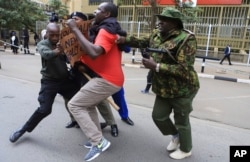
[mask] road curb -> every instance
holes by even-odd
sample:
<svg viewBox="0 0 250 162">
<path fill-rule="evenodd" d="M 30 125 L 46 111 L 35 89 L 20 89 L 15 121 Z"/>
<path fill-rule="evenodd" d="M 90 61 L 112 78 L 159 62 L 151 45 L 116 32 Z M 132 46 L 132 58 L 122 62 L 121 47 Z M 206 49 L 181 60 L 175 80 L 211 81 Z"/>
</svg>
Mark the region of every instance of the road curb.
<svg viewBox="0 0 250 162">
<path fill-rule="evenodd" d="M 208 78 L 218 80 L 229 81 L 233 82 L 242 83 L 250 84 L 250 80 L 244 79 L 234 78 L 219 76 L 212 75 L 208 74 L 198 73 L 198 77 L 203 78 Z M 144 68 L 144 67 L 140 65 L 136 65 L 123 63 L 122 66 L 130 67 L 139 68 Z"/>
</svg>

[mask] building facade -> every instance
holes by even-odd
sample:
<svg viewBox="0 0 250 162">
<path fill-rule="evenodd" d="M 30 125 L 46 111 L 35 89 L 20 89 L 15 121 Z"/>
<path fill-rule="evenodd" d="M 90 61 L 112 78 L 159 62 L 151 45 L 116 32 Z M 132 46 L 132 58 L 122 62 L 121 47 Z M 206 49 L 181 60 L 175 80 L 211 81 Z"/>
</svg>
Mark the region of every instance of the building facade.
<svg viewBox="0 0 250 162">
<path fill-rule="evenodd" d="M 233 52 L 243 55 L 247 55 L 249 51 L 250 45 L 250 0 L 197 0 L 197 7 L 203 10 L 197 14 L 198 22 L 190 24 L 185 23 L 185 27 L 195 33 L 198 40 L 198 46 L 202 51 L 209 47 L 209 51 L 213 51 L 213 56 L 218 57 L 218 53 L 223 50 L 227 43 L 232 45 Z M 152 15 L 152 7 L 148 4 L 149 0 L 120 0 L 118 21 L 120 21 L 124 29 L 128 31 L 129 34 L 144 35 L 149 35 L 151 31 L 150 22 Z M 68 7 L 70 13 L 76 11 L 81 11 L 85 13 L 92 13 L 101 2 L 105 2 L 109 1 L 113 2 L 117 5 L 117 0 L 62 0 L 62 3 Z M 162 9 L 168 6 L 176 7 L 176 4 L 171 0 L 156 0 L 157 4 L 156 12 L 159 13 L 163 10 Z M 48 0 L 41 0 L 44 4 L 48 2 Z M 182 0 L 183 3 L 188 0 Z M 178 9 L 182 10 L 181 8 Z"/>
</svg>

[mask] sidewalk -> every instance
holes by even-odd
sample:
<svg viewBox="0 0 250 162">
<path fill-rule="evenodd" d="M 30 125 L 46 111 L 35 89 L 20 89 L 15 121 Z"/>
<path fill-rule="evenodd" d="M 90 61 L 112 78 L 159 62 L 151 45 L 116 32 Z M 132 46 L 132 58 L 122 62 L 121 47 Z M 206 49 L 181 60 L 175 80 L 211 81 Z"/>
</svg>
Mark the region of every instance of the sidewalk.
<svg viewBox="0 0 250 162">
<path fill-rule="evenodd" d="M 229 66 L 227 60 L 223 61 L 223 65 L 219 64 L 219 61 L 210 60 L 206 60 L 205 64 L 203 64 L 202 59 L 196 57 L 196 61 L 194 66 L 200 78 L 201 77 L 222 80 L 237 82 L 248 83 L 250 84 L 250 65 L 245 64 L 236 62 L 232 62 L 233 65 Z M 140 68 L 144 68 L 144 67 L 141 63 L 141 57 L 140 53 L 136 53 L 134 57 L 133 57 L 132 53 L 123 53 L 123 58 L 122 56 L 123 64 L 124 66 Z M 203 67 L 203 71 L 202 73 L 202 69 Z"/>
</svg>

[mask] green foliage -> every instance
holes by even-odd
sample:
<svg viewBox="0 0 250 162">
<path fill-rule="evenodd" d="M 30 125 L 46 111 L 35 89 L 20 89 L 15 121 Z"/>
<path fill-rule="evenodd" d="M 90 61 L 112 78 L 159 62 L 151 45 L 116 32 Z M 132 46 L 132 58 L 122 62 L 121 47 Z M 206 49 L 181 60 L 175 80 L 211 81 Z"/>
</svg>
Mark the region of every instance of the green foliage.
<svg viewBox="0 0 250 162">
<path fill-rule="evenodd" d="M 204 11 L 198 7 L 193 7 L 195 8 L 182 8 L 182 12 L 184 16 L 182 20 L 184 21 L 182 22 L 188 23 L 192 23 L 199 22 L 199 18 L 197 17 L 197 13 L 200 12 Z"/>
<path fill-rule="evenodd" d="M 181 11 L 183 15 L 183 18 L 182 19 L 184 23 L 190 23 L 199 22 L 199 18 L 197 17 L 197 13 L 202 12 L 203 10 L 196 6 L 197 7 L 187 7 L 184 3 L 181 7 L 180 4 L 180 0 L 174 0 L 176 8 L 177 9 Z"/>
<path fill-rule="evenodd" d="M 49 6 L 53 11 L 54 12 L 58 14 L 59 18 L 63 18 L 63 17 L 68 15 L 69 12 L 67 6 L 63 5 L 61 2 L 61 0 L 49 0 L 48 3 Z"/>
<path fill-rule="evenodd" d="M 29 0 L 0 0 L 0 28 L 6 28 L 14 30 L 19 30 L 23 28 L 24 27 L 26 27 L 32 31 L 36 30 L 35 29 L 36 21 L 41 20 L 45 20 L 45 16 L 42 10 L 36 3 L 32 2 Z"/>
</svg>

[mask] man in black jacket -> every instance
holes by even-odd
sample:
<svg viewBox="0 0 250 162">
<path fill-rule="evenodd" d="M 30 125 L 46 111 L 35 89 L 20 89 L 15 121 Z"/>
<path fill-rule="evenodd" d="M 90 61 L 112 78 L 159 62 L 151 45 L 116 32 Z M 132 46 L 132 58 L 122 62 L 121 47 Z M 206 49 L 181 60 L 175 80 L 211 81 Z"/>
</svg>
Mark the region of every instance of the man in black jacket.
<svg viewBox="0 0 250 162">
<path fill-rule="evenodd" d="M 9 140 L 14 143 L 26 132 L 32 132 L 33 130 L 39 123 L 42 120 L 51 113 L 54 100 L 57 94 L 62 95 L 64 99 L 70 100 L 79 89 L 79 84 L 76 84 L 75 81 L 70 79 L 68 70 L 66 62 L 66 57 L 63 52 L 63 50 L 58 42 L 60 37 L 60 30 L 59 26 L 55 23 L 49 23 L 46 28 L 47 34 L 46 32 L 47 39 L 40 41 L 37 46 L 42 60 L 42 67 L 41 72 L 42 76 L 41 83 L 41 87 L 38 98 L 40 105 L 38 108 L 24 125 L 22 128 L 16 131 L 10 136 Z"/>
<path fill-rule="evenodd" d="M 23 39 L 24 45 L 23 46 L 25 55 L 26 54 L 30 54 L 29 47 L 29 33 L 27 28 L 23 28 Z"/>
</svg>

